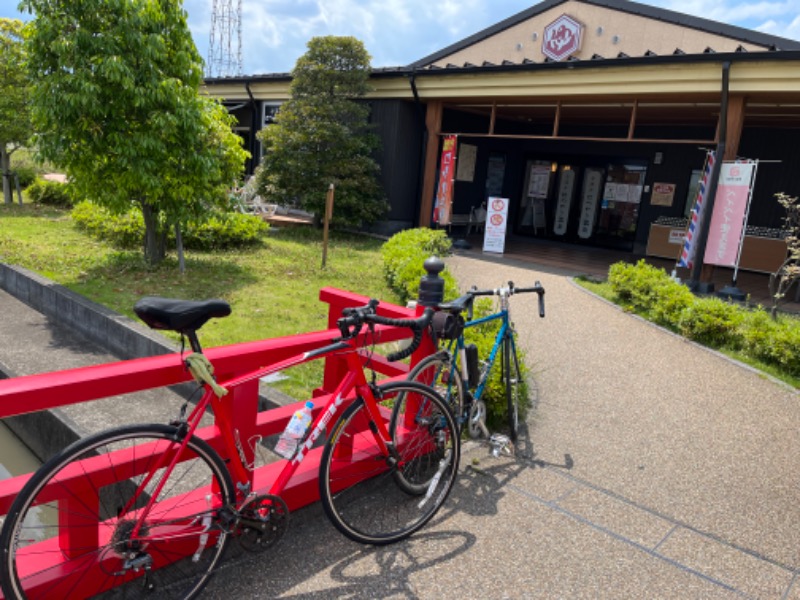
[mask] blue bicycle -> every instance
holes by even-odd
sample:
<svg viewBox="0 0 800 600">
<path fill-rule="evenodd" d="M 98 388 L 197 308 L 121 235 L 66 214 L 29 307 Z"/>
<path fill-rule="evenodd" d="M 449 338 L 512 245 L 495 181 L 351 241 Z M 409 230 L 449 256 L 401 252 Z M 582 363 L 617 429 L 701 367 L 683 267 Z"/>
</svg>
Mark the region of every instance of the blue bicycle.
<svg viewBox="0 0 800 600">
<path fill-rule="evenodd" d="M 544 298 L 545 290 L 537 280 L 533 287 L 521 288 L 510 282 L 505 287 L 483 290 L 473 289 L 454 301 L 438 305 L 432 326 L 440 343 L 440 350 L 422 360 L 409 372 L 409 379 L 422 382 L 435 388 L 449 404 L 461 429 L 465 425 L 470 438 L 490 438 L 486 423 L 486 407 L 482 397 L 499 354 L 507 404 L 509 436 L 514 443 L 518 438 L 520 409 L 528 402 L 528 387 L 520 367 L 514 329 L 510 313 L 510 296 L 522 293 L 538 293 L 540 318 L 545 316 Z M 483 365 L 479 365 L 478 352 L 476 345 L 465 343 L 464 330 L 492 321 L 501 321 L 491 352 Z M 473 320 L 473 306 L 475 298 L 481 296 L 498 296 L 499 311 Z M 496 447 L 505 445 L 501 440 L 491 440 Z"/>
</svg>

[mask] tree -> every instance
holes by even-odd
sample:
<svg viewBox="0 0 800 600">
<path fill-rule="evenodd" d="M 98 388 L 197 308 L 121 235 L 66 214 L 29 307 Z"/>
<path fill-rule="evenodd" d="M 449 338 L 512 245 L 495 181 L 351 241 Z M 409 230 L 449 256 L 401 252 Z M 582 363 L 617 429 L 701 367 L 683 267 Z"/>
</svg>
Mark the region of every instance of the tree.
<svg viewBox="0 0 800 600">
<path fill-rule="evenodd" d="M 798 197 L 793 197 L 783 193 L 775 194 L 777 200 L 786 210 L 783 226 L 784 231 L 788 233 L 785 238 L 787 246 L 787 258 L 778 270 L 770 275 L 769 284 L 770 293 L 773 299 L 771 310 L 772 317 L 776 319 L 779 306 L 794 283 L 800 280 L 800 204 Z"/>
<path fill-rule="evenodd" d="M 120 213 L 137 204 L 141 208 L 145 222 L 144 254 L 152 265 L 164 258 L 167 229 L 190 218 L 202 219 L 212 207 L 226 201 L 225 192 L 241 172 L 247 155 L 231 127 L 231 119 L 223 106 L 200 94 L 202 63 L 188 30 L 185 13 L 179 0 L 22 0 L 22 8 L 36 14 L 26 43 L 33 86 L 32 111 L 39 154 L 65 171 L 78 193 Z"/>
<path fill-rule="evenodd" d="M 352 37 L 314 37 L 308 44 L 308 50 L 297 62 L 292 72 L 291 99 L 282 105 L 273 124 L 262 130 L 259 134 L 265 153 L 256 175 L 259 193 L 273 203 L 286 204 L 298 203 L 303 208 L 319 216 L 323 215 L 326 193 L 331 183 L 335 185 L 334 223 L 356 225 L 373 222 L 386 211 L 383 189 L 378 180 L 379 168 L 371 153 L 377 148 L 377 137 L 368 130 L 369 106 L 362 100 L 368 90 L 370 58 L 360 41 Z"/>
<path fill-rule="evenodd" d="M 0 18 L 0 172 L 2 172 L 2 185 L 5 202 L 9 204 L 13 202 L 12 185 L 11 155 L 28 141 L 32 133 L 28 104 L 28 82 L 25 67 L 25 53 L 22 35 L 24 23 L 18 20 Z"/>
</svg>

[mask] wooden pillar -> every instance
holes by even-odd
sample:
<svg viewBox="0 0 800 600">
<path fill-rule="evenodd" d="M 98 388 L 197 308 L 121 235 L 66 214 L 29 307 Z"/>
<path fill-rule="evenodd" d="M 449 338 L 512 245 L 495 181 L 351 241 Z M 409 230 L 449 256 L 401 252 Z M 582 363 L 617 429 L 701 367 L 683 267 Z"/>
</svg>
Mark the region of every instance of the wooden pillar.
<svg viewBox="0 0 800 600">
<path fill-rule="evenodd" d="M 420 227 L 429 227 L 431 222 L 436 181 L 436 170 L 439 154 L 439 142 L 443 111 L 443 103 L 435 100 L 428 102 L 426 116 L 426 126 L 428 134 L 423 179 L 423 184 L 420 207 L 419 221 Z"/>
<path fill-rule="evenodd" d="M 733 160 L 737 157 L 743 128 L 746 102 L 745 96 L 739 94 L 735 95 L 731 94 L 729 98 L 728 103 L 727 130 L 727 135 L 726 148 L 723 160 Z"/>
<path fill-rule="evenodd" d="M 728 161 L 735 160 L 737 156 L 743 128 L 746 102 L 745 96 L 739 94 L 731 94 L 728 99 L 726 131 L 726 142 L 724 155 L 721 160 Z M 709 282 L 713 280 L 714 265 L 704 264 L 701 271 L 700 281 L 705 282 Z M 718 122 L 716 138 L 718 140 L 721 123 Z M 711 214 L 706 217 L 711 219 Z"/>
</svg>

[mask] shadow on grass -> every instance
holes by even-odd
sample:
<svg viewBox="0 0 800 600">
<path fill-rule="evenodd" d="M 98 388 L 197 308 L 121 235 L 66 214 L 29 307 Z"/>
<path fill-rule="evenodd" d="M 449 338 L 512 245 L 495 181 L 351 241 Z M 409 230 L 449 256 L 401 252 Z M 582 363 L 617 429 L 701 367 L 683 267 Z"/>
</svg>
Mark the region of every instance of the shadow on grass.
<svg viewBox="0 0 800 600">
<path fill-rule="evenodd" d="M 133 304 L 143 296 L 161 296 L 197 300 L 215 297 L 224 297 L 235 291 L 258 281 L 258 275 L 252 270 L 222 256 L 193 254 L 185 260 L 185 273 L 181 274 L 177 257 L 169 256 L 156 267 L 146 263 L 141 251 L 119 251 L 110 255 L 102 262 L 83 271 L 78 280 L 65 284 L 74 291 L 91 298 L 119 312 L 131 315 Z"/>
</svg>

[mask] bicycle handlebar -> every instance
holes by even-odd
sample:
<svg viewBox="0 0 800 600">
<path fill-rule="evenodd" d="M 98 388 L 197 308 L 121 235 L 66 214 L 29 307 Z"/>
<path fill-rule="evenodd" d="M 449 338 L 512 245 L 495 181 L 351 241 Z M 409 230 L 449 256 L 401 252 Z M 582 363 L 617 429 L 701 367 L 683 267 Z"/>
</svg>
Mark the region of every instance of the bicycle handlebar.
<svg viewBox="0 0 800 600">
<path fill-rule="evenodd" d="M 545 290 L 538 280 L 533 287 L 522 288 L 520 287 L 515 287 L 513 282 L 509 281 L 507 287 L 482 290 L 473 289 L 468 292 L 469 295 L 476 296 L 481 296 L 504 295 L 508 296 L 520 293 L 537 293 L 539 304 L 539 316 L 543 318 L 545 315 L 545 309 L 544 298 Z"/>
<path fill-rule="evenodd" d="M 337 325 L 342 335 L 342 339 L 351 339 L 358 335 L 364 323 L 377 324 L 398 327 L 405 327 L 411 329 L 414 333 L 411 345 L 397 352 L 391 353 L 386 356 L 388 361 L 393 362 L 410 356 L 419 346 L 422 340 L 424 330 L 430 323 L 434 312 L 431 308 L 427 308 L 421 317 L 414 319 L 395 319 L 376 315 L 375 310 L 379 303 L 378 299 L 371 299 L 366 306 L 360 307 L 343 309 L 342 313 L 344 316 L 337 321 Z"/>
</svg>

